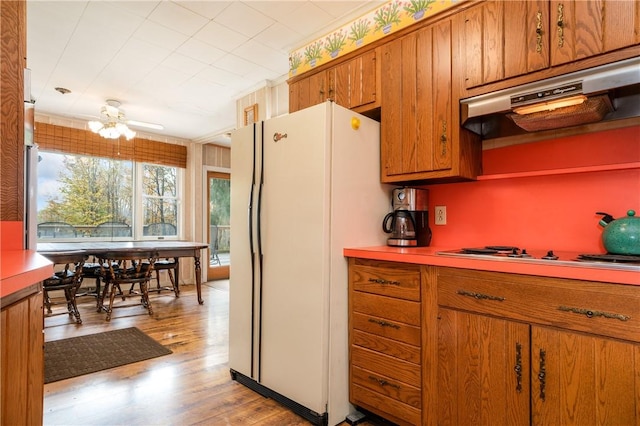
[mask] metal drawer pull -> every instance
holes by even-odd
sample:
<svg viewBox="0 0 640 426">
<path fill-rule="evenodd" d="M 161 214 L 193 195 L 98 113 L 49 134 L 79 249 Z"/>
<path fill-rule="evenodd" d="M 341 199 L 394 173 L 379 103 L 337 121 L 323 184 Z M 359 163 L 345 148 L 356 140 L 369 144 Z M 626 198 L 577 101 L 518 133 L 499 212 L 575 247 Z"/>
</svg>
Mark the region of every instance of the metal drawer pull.
<svg viewBox="0 0 640 426">
<path fill-rule="evenodd" d="M 538 11 L 536 15 L 536 52 L 540 53 L 542 50 L 542 45 L 543 41 L 542 36 L 543 32 L 542 25 L 542 12 Z"/>
<path fill-rule="evenodd" d="M 558 36 L 558 47 L 563 47 L 564 43 L 564 10 L 563 12 L 564 7 L 562 3 L 561 2 L 558 6 L 557 32 Z"/>
<path fill-rule="evenodd" d="M 546 388 L 546 351 L 540 348 L 539 354 L 540 358 L 539 363 L 539 372 L 538 376 L 539 382 L 539 395 L 541 400 L 545 402 L 546 392 L 545 394 Z"/>
<path fill-rule="evenodd" d="M 458 289 L 457 294 L 472 297 L 478 299 L 489 300 L 500 301 L 504 301 L 505 299 L 504 297 L 488 295 L 485 294 L 472 292 L 464 290 L 459 290 Z"/>
<path fill-rule="evenodd" d="M 558 306 L 558 310 L 566 312 L 570 312 L 574 313 L 583 314 L 589 318 L 598 317 L 602 317 L 612 319 L 617 319 L 623 321 L 628 321 L 632 317 L 621 314 L 604 312 L 580 308 L 562 306 Z"/>
<path fill-rule="evenodd" d="M 383 279 L 377 278 L 378 279 L 370 278 L 367 281 L 379 284 L 399 285 L 401 284 L 400 281 L 391 281 Z"/>
<path fill-rule="evenodd" d="M 378 383 L 381 387 L 389 386 L 399 390 L 400 388 L 400 386 L 396 384 L 391 383 L 383 379 L 380 379 L 373 376 L 369 376 L 369 379 Z"/>
<path fill-rule="evenodd" d="M 369 322 L 377 324 L 383 327 L 391 327 L 397 329 L 401 328 L 400 327 L 399 325 L 393 324 L 385 321 L 373 319 L 374 318 L 370 318 L 369 321 Z"/>
<path fill-rule="evenodd" d="M 520 393 L 522 392 L 522 346 L 520 343 L 516 343 L 516 363 L 514 369 L 516 376 L 517 385 L 516 386 L 516 391 Z"/>
</svg>

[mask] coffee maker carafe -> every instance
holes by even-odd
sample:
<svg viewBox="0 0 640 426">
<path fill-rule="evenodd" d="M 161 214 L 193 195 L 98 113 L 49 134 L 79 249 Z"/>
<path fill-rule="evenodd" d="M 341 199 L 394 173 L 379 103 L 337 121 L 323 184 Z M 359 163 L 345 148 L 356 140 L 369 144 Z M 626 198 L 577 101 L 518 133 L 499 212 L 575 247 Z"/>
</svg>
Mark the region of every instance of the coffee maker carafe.
<svg viewBox="0 0 640 426">
<path fill-rule="evenodd" d="M 410 247 L 413 246 L 429 246 L 431 239 L 431 231 L 428 225 L 428 191 L 423 189 L 409 188 L 395 188 L 392 194 L 392 203 L 393 211 L 385 216 L 382 225 L 384 232 L 391 234 L 386 242 L 390 246 Z"/>
</svg>

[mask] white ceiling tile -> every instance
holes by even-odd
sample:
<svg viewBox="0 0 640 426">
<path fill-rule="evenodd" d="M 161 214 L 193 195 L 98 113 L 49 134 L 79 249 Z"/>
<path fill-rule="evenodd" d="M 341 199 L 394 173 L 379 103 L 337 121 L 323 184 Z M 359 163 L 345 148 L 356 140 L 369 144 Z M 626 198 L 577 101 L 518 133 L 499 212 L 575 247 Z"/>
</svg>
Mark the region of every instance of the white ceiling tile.
<svg viewBox="0 0 640 426">
<path fill-rule="evenodd" d="M 207 64 L 212 64 L 227 53 L 224 51 L 202 41 L 194 38 L 191 38 L 179 47 L 176 51 L 191 58 L 196 59 Z"/>
<path fill-rule="evenodd" d="M 277 21 L 283 17 L 292 13 L 303 5 L 306 2 L 300 0 L 296 1 L 286 0 L 287 1 L 270 0 L 268 1 L 244 1 L 243 3 L 248 6 L 259 11 L 264 14 Z"/>
<path fill-rule="evenodd" d="M 154 66 L 160 63 L 170 55 L 173 51 L 159 45 L 134 37 L 127 42 L 118 53 L 112 62 L 118 62 L 125 66 L 129 62 L 145 61 Z"/>
<path fill-rule="evenodd" d="M 199 40 L 218 48 L 228 53 L 249 39 L 245 36 L 216 22 L 211 22 L 194 35 L 195 39 Z"/>
<path fill-rule="evenodd" d="M 377 7 L 381 1 L 261 0 L 234 1 L 202 0 L 109 0 L 66 1 L 56 0 L 27 0 L 27 64 L 32 70 L 32 90 L 38 113 L 70 117 L 96 116 L 107 98 L 115 97 L 122 102 L 128 118 L 151 122 L 161 122 L 165 127 L 164 135 L 200 140 L 206 135 L 235 127 L 236 98 L 264 85 L 265 80 L 281 79 L 288 71 L 288 52 L 326 34 L 344 23 L 348 15 Z M 73 90 L 70 95 L 62 95 L 54 90 L 59 85 Z"/>
<path fill-rule="evenodd" d="M 180 0 L 178 3 L 182 6 L 210 20 L 214 19 L 217 16 L 226 8 L 234 2 L 232 1 L 184 1 Z"/>
<path fill-rule="evenodd" d="M 128 1 L 117 0 L 115 1 L 104 1 L 114 7 L 115 7 L 124 9 L 136 15 L 141 17 L 146 18 L 150 15 L 157 6 L 163 2 L 159 1 L 151 0 L 134 1 L 126 0 Z"/>
<path fill-rule="evenodd" d="M 294 31 L 278 22 L 264 30 L 255 37 L 257 39 L 263 44 L 270 47 L 275 50 L 287 52 L 287 53 L 297 47 L 296 45 L 303 36 L 303 35 Z"/>
<path fill-rule="evenodd" d="M 174 2 L 162 2 L 152 12 L 148 19 L 180 33 L 190 36 L 199 30 L 210 21 L 209 20 Z"/>
<path fill-rule="evenodd" d="M 302 34 L 314 34 L 322 28 L 326 27 L 334 18 L 322 9 L 311 3 L 305 3 L 304 5 L 296 10 L 280 19 L 283 24 L 295 31 Z"/>
<path fill-rule="evenodd" d="M 239 76 L 243 76 L 251 71 L 251 69 L 259 65 L 254 62 L 249 61 L 233 54 L 227 54 L 215 63 L 216 66 Z"/>
<path fill-rule="evenodd" d="M 224 86 L 234 84 L 234 81 L 238 79 L 238 75 L 214 66 L 206 67 L 196 75 L 196 79 L 197 78 L 213 83 Z"/>
<path fill-rule="evenodd" d="M 221 12 L 215 19 L 216 22 L 244 35 L 249 38 L 255 36 L 266 28 L 274 23 L 274 20 L 262 13 L 240 2 L 235 2 Z"/>
<path fill-rule="evenodd" d="M 178 53 L 173 53 L 163 61 L 161 65 L 171 69 L 180 71 L 191 76 L 195 75 L 200 71 L 207 66 L 207 64 Z"/>
<path fill-rule="evenodd" d="M 234 50 L 233 54 L 245 60 L 259 65 L 270 70 L 278 72 L 282 74 L 288 70 L 288 54 L 270 48 L 254 40 L 250 40 Z"/>
<path fill-rule="evenodd" d="M 189 38 L 188 36 L 171 29 L 150 21 L 145 21 L 138 29 L 135 33 L 134 37 L 144 40 L 152 44 L 172 50 L 174 50 L 184 43 Z"/>
</svg>

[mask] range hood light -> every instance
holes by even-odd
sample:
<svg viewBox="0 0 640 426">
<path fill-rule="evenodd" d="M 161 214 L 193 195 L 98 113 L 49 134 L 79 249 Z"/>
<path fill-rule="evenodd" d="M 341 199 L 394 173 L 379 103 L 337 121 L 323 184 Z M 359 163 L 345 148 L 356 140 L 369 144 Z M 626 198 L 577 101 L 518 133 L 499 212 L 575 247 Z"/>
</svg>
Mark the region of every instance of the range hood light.
<svg viewBox="0 0 640 426">
<path fill-rule="evenodd" d="M 556 109 L 571 106 L 579 105 L 585 102 L 587 98 L 583 95 L 577 95 L 569 97 L 536 104 L 519 107 L 513 109 L 513 112 L 520 115 L 525 115 L 545 111 L 552 111 Z"/>
</svg>

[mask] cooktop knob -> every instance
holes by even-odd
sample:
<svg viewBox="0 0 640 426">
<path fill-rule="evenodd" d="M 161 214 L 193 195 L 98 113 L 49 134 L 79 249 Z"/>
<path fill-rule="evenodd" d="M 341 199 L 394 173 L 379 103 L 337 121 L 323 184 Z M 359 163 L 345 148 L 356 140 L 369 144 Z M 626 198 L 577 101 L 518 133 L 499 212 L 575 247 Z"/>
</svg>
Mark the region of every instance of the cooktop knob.
<svg viewBox="0 0 640 426">
<path fill-rule="evenodd" d="M 557 260 L 558 258 L 559 257 L 555 255 L 552 250 L 549 250 L 546 255 L 542 257 L 542 259 L 549 260 Z"/>
</svg>

